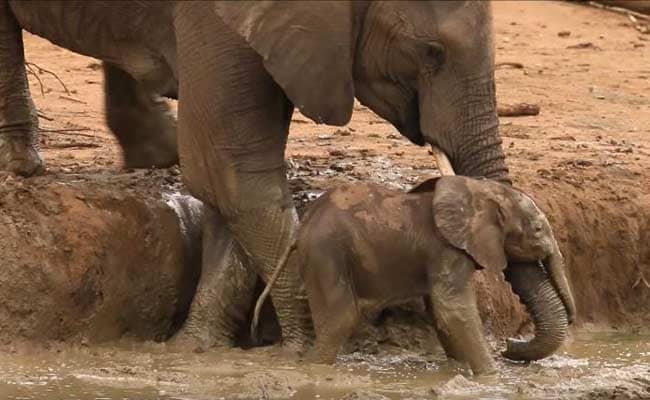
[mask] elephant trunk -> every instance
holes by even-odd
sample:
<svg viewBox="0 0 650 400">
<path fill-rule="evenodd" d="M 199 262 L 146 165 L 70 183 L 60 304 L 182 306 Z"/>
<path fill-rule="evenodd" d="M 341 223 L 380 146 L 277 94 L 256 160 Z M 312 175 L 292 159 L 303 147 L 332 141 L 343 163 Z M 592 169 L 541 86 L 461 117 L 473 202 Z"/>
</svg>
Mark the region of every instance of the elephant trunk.
<svg viewBox="0 0 650 400">
<path fill-rule="evenodd" d="M 553 237 L 553 250 L 550 256 L 543 262 L 546 270 L 566 309 L 568 316 L 568 323 L 570 324 L 574 322 L 576 311 L 575 303 L 572 291 L 568 282 L 565 267 L 564 259 L 560 251 L 556 240 Z"/>
<path fill-rule="evenodd" d="M 453 121 L 462 121 L 459 125 L 452 121 L 448 126 L 446 135 L 441 135 L 437 141 L 439 145 L 449 157 L 456 174 L 473 177 L 484 177 L 508 184 L 511 182 L 502 147 L 502 140 L 499 133 L 499 122 L 496 109 L 495 90 L 493 76 L 488 76 L 458 85 L 463 89 L 456 90 L 458 100 L 450 102 L 454 104 L 461 104 L 459 109 L 456 113 L 458 117 Z"/>
<path fill-rule="evenodd" d="M 531 316 L 535 326 L 534 337 L 528 341 L 509 338 L 507 342 L 507 348 L 503 355 L 507 358 L 520 361 L 528 361 L 541 359 L 550 355 L 558 349 L 567 336 L 569 319 L 567 309 L 543 265 L 536 263 L 511 263 L 505 271 L 506 280 L 510 282 L 513 290 L 517 294 Z"/>
</svg>

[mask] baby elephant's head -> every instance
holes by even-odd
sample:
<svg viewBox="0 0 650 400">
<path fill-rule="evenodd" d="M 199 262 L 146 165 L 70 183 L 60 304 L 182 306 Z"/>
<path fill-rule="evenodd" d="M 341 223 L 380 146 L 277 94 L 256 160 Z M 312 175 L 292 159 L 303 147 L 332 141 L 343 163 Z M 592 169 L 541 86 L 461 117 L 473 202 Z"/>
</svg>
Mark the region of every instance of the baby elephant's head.
<svg viewBox="0 0 650 400">
<path fill-rule="evenodd" d="M 568 322 L 572 321 L 575 311 L 573 296 L 567 280 L 563 258 L 547 218 L 530 197 L 510 187 L 491 180 L 469 178 L 458 176 L 447 176 L 427 181 L 414 188 L 411 192 L 433 192 L 432 203 L 435 225 L 442 236 L 453 246 L 466 252 L 476 263 L 479 269 L 484 268 L 498 273 L 505 272 L 506 277 L 512 281 L 517 276 L 523 277 L 513 286 L 513 290 L 523 299 L 530 298 L 523 286 L 533 285 L 535 290 L 541 287 L 546 287 L 557 292 L 554 302 L 560 309 L 564 305 Z M 541 281 L 535 281 L 528 272 L 524 273 L 524 265 L 543 266 L 546 281 L 553 283 L 540 287 Z"/>
<path fill-rule="evenodd" d="M 434 190 L 433 205 L 435 223 L 441 234 L 454 246 L 466 251 L 476 262 L 479 268 L 492 268 L 503 271 L 508 260 L 517 262 L 542 260 L 547 258 L 557 249 L 551 227 L 546 217 L 530 197 L 510 187 L 491 180 L 469 178 L 458 176 L 448 176 L 425 182 L 411 192 Z"/>
<path fill-rule="evenodd" d="M 518 191 L 499 184 L 485 181 L 479 183 L 485 186 L 486 196 L 494 196 L 494 200 L 497 201 L 497 217 L 504 234 L 504 249 L 509 260 L 516 261 L 532 261 L 546 259 L 554 250 L 554 241 L 551 227 L 545 215 L 530 197 Z"/>
</svg>

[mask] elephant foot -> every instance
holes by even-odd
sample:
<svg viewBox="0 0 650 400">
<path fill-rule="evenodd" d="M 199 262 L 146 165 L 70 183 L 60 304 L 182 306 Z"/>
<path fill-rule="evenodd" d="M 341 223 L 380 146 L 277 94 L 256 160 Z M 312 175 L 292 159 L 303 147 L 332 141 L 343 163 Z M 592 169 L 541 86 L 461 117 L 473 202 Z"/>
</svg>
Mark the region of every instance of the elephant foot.
<svg viewBox="0 0 650 400">
<path fill-rule="evenodd" d="M 283 341 L 281 349 L 282 349 L 282 354 L 288 358 L 298 357 L 302 357 L 308 353 L 309 348 L 306 344 L 290 341 L 292 342 Z"/>
<path fill-rule="evenodd" d="M 176 146 L 168 143 L 149 143 L 140 147 L 134 146 L 130 148 L 124 148 L 124 164 L 125 168 L 131 168 L 135 169 L 144 168 L 167 168 L 172 166 L 178 164 L 179 160 Z"/>
<path fill-rule="evenodd" d="M 0 171 L 6 171 L 18 175 L 27 177 L 43 173 L 45 169 L 43 160 L 32 144 L 30 136 L 25 138 L 0 135 Z"/>
<path fill-rule="evenodd" d="M 196 353 L 202 353 L 213 348 L 232 348 L 235 344 L 232 339 L 225 337 L 216 337 L 207 333 L 201 333 L 195 332 L 189 333 L 182 331 L 171 338 L 167 343 L 168 348 L 173 351 L 181 353 L 193 352 Z"/>
</svg>

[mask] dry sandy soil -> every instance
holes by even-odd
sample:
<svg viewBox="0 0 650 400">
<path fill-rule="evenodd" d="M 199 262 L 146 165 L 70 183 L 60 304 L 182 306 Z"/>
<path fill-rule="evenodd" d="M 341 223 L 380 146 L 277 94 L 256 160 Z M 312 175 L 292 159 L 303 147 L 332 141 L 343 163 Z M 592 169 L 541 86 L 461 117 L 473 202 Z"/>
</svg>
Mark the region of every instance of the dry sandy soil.
<svg viewBox="0 0 650 400">
<path fill-rule="evenodd" d="M 160 193 L 182 191 L 177 168 L 160 171 L 123 171 L 120 150 L 104 124 L 101 68 L 96 60 L 76 55 L 39 38 L 25 34 L 27 60 L 57 75 L 66 87 L 44 70 L 30 77 L 31 90 L 41 116 L 41 148 L 48 167 L 46 176 L 25 179 L 0 174 L 0 282 L 14 282 L 13 290 L 0 292 L 0 343 L 10 346 L 14 338 L 69 340 L 78 343 L 116 338 L 126 333 L 144 339 L 163 339 L 179 325 L 198 275 L 187 248 L 178 247 L 183 232 Z M 496 2 L 494 6 L 497 62 L 521 62 L 523 69 L 502 66 L 496 72 L 499 104 L 536 103 L 542 108 L 539 116 L 501 117 L 501 133 L 515 185 L 532 194 L 549 215 L 566 258 L 579 312 L 576 329 L 588 330 L 601 325 L 633 333 L 647 332 L 650 319 L 650 93 L 650 35 L 642 33 L 624 16 L 568 2 Z M 317 126 L 298 113 L 294 114 L 288 149 L 291 183 L 301 206 L 323 189 L 344 181 L 373 181 L 404 189 L 437 172 L 430 153 L 403 140 L 393 127 L 359 104 L 349 125 L 343 128 Z M 501 277 L 478 275 L 477 282 L 486 329 L 494 337 L 517 333 L 527 320 Z M 419 335 L 405 335 L 409 318 L 419 319 L 417 311 L 401 320 L 403 328 L 381 332 L 385 340 L 409 348 L 421 346 Z M 131 315 L 116 317 L 114 311 L 128 309 Z M 164 287 L 152 303 L 151 292 Z"/>
</svg>

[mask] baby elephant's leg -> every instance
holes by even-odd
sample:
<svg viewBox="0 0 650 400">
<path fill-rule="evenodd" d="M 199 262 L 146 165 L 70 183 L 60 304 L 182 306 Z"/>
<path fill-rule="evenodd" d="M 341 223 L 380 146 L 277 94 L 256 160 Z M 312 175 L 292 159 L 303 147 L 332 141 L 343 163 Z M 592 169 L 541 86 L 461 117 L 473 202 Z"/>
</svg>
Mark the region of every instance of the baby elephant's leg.
<svg viewBox="0 0 650 400">
<path fill-rule="evenodd" d="M 334 363 L 340 349 L 352 334 L 360 319 L 352 284 L 345 270 L 345 263 L 340 260 L 334 260 L 331 255 L 315 257 L 310 256 L 310 264 L 305 268 L 304 279 L 308 293 L 309 303 L 316 335 L 316 341 L 314 347 L 307 356 L 310 361 L 324 363 Z"/>
<path fill-rule="evenodd" d="M 468 362 L 475 374 L 491 373 L 496 367 L 483 334 L 482 324 L 478 311 L 473 287 L 471 281 L 475 268 L 471 262 L 463 257 L 446 263 L 437 269 L 431 291 L 431 303 L 434 323 L 440 342 L 448 356 L 459 361 Z"/>
</svg>

